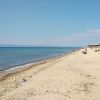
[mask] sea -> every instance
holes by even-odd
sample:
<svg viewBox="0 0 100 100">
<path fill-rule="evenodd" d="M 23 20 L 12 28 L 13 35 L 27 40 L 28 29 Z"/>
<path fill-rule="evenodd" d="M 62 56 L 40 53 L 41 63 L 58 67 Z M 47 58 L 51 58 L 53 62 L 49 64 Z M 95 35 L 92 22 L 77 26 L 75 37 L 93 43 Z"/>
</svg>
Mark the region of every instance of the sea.
<svg viewBox="0 0 100 100">
<path fill-rule="evenodd" d="M 62 55 L 66 53 L 66 54 L 72 52 L 73 50 L 77 50 L 81 47 L 0 47 L 0 71 L 2 71 L 17 67 L 17 66 L 21 66 L 27 64 L 36 62 L 50 58 Z"/>
</svg>

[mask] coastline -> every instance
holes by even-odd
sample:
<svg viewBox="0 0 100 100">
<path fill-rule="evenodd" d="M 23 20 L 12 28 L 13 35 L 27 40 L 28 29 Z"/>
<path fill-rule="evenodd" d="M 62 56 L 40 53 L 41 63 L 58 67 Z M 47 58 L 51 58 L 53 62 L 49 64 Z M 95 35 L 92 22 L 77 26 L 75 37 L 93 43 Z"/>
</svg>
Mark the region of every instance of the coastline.
<svg viewBox="0 0 100 100">
<path fill-rule="evenodd" d="M 19 73 L 26 70 L 31 69 L 29 68 L 34 67 L 48 62 L 59 58 L 65 56 L 72 54 L 72 53 L 77 51 L 80 50 L 79 48 L 78 50 L 72 51 L 58 55 L 57 56 L 51 57 L 37 61 L 25 64 L 11 68 L 6 70 L 0 71 L 0 80 L 2 80 L 2 78 L 7 76 L 7 75 Z"/>
<path fill-rule="evenodd" d="M 69 54 L 65 54 L 62 56 L 55 58 L 50 59 L 40 63 L 25 70 L 8 75 L 1 80 L 0 83 L 0 100 L 48 100 L 81 100 L 99 100 L 100 98 L 100 94 L 99 96 L 100 90 L 100 51 L 96 52 L 94 51 L 96 50 L 92 50 L 89 48 L 87 48 L 87 54 L 83 54 L 82 51 L 84 51 L 84 49 L 81 49 L 77 51 L 75 51 Z"/>
</svg>

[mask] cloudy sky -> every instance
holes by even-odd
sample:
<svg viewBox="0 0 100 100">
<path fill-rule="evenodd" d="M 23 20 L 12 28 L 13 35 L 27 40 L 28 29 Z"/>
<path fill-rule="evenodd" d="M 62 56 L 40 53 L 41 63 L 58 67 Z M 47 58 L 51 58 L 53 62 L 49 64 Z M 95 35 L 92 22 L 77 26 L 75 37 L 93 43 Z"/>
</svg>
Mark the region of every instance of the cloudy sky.
<svg viewBox="0 0 100 100">
<path fill-rule="evenodd" d="M 95 44 L 100 43 L 100 0 L 0 0 L 0 44 L 9 44 L 28 45 L 32 45 L 51 46 L 83 46 L 89 44 Z"/>
</svg>

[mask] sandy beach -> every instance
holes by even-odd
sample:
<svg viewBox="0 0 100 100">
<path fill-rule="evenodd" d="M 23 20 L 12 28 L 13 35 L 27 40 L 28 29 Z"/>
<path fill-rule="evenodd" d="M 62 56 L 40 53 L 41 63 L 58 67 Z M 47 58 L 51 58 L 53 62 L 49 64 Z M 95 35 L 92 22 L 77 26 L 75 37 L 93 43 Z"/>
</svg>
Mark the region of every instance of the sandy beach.
<svg viewBox="0 0 100 100">
<path fill-rule="evenodd" d="M 74 52 L 70 54 L 44 61 L 39 64 L 35 65 L 33 65 L 29 68 L 27 70 L 19 71 L 15 73 L 10 74 L 5 76 L 0 79 L 0 100 L 100 100 L 100 51 L 96 52 L 95 52 L 89 48 L 87 50 L 87 54 L 82 54 L 83 49 Z"/>
</svg>

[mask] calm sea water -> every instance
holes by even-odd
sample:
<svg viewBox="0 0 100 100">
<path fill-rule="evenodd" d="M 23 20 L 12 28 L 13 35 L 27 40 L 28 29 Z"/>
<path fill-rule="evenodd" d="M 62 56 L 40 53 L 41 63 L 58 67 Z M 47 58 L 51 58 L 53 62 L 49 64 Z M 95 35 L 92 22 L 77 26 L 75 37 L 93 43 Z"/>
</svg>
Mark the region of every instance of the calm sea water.
<svg viewBox="0 0 100 100">
<path fill-rule="evenodd" d="M 72 51 L 74 49 L 80 49 L 76 47 L 0 47 L 0 71 L 11 68 L 21 65 L 23 65 L 29 63 L 34 62 L 45 59 L 59 55 L 66 53 L 68 53 Z"/>
</svg>

